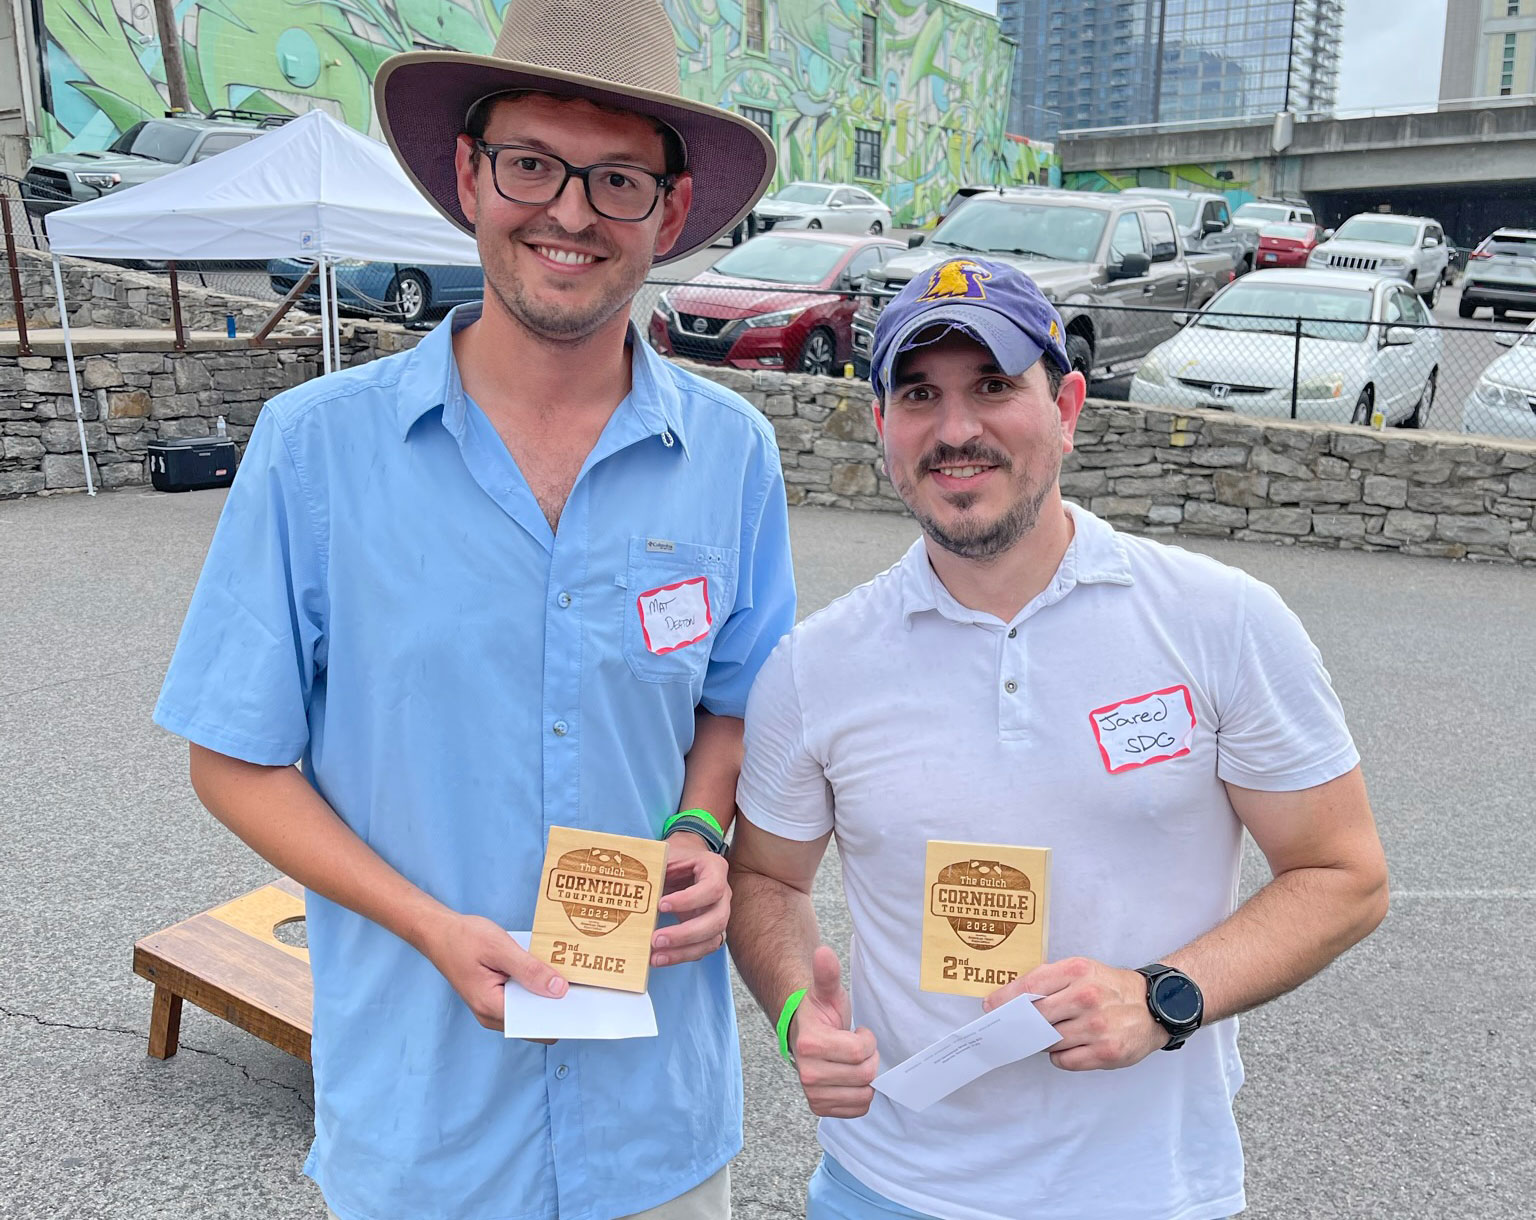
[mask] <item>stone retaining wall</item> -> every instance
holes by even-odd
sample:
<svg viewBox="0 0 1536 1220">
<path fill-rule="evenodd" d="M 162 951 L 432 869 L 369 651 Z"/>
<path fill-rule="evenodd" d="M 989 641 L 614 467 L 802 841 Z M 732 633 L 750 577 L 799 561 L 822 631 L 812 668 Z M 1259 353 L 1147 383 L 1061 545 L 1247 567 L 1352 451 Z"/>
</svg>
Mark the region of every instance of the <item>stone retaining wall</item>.
<svg viewBox="0 0 1536 1220">
<path fill-rule="evenodd" d="M 320 349 L 316 339 L 288 339 L 264 348 L 251 348 L 246 341 L 194 335 L 185 352 L 175 352 L 172 338 L 148 333 L 125 352 L 120 341 L 111 348 L 83 333 L 76 347 L 82 412 L 94 486 L 110 489 L 148 482 L 146 454 L 150 440 L 213 435 L 223 415 L 227 433 L 242 448 L 266 399 L 319 375 Z M 84 489 L 86 480 L 65 355 L 59 342 L 34 343 L 34 356 L 18 356 L 14 339 L 0 343 L 0 498 L 48 491 Z M 360 363 L 413 344 L 420 336 L 394 328 L 343 327 L 344 363 Z"/>
<path fill-rule="evenodd" d="M 1152 535 L 1195 535 L 1536 564 L 1536 442 L 1474 443 L 1452 435 L 1274 421 L 1246 421 L 1221 412 L 1180 411 L 1090 400 L 1079 423 L 1077 449 L 1064 463 L 1063 492 L 1124 529 Z M 243 444 L 265 398 L 317 374 L 319 353 L 313 340 L 290 339 L 271 349 L 251 349 L 242 340 L 198 339 L 185 354 L 170 350 L 170 340 L 146 341 L 132 351 L 97 351 L 87 340 L 79 352 L 88 446 L 102 487 L 146 482 L 144 451 L 154 437 L 209 435 L 222 414 L 230 435 Z M 904 512 L 880 467 L 866 384 L 839 379 L 691 366 L 742 395 L 764 412 L 777 436 L 791 503 Z M 20 358 L 0 343 L 0 497 L 84 486 L 78 439 L 62 351 Z M 350 365 L 413 346 L 422 336 L 390 325 L 345 325 L 342 357 Z"/>
<path fill-rule="evenodd" d="M 1128 531 L 1153 535 L 1194 535 L 1536 564 L 1536 442 L 1472 442 L 1453 435 L 1237 418 L 1225 412 L 1185 411 L 1090 400 L 1078 425 L 1076 451 L 1065 460 L 1062 479 L 1063 494 Z M 741 393 L 768 416 L 778 437 L 791 503 L 896 511 L 903 508 L 880 469 L 867 385 L 784 373 L 698 369 Z"/>
</svg>

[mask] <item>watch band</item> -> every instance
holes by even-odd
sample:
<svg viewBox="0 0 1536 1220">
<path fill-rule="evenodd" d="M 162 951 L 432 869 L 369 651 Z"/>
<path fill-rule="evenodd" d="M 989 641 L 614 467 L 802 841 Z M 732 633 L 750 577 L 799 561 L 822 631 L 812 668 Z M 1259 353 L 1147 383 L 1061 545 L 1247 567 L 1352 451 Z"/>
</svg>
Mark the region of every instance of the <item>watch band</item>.
<svg viewBox="0 0 1536 1220">
<path fill-rule="evenodd" d="M 1204 1012 L 1204 1001 L 1198 985 L 1184 972 L 1162 963 L 1154 963 L 1135 969 L 1146 978 L 1146 1000 L 1149 1011 L 1155 1022 L 1169 1034 L 1169 1039 L 1161 1049 L 1167 1051 L 1179 1050 L 1194 1032 L 1202 1027 Z M 1193 988 L 1199 1001 L 1199 1011 L 1190 1021 L 1181 1023 L 1173 1021 L 1160 1011 L 1155 999 L 1155 990 L 1158 981 L 1168 975 L 1178 975 Z"/>
<path fill-rule="evenodd" d="M 663 825 L 662 838 L 666 839 L 676 832 L 686 830 L 701 837 L 715 854 L 724 856 L 727 851 L 727 844 L 718 824 L 712 817 L 707 820 L 699 814 L 704 811 L 690 811 L 673 815 Z"/>
</svg>

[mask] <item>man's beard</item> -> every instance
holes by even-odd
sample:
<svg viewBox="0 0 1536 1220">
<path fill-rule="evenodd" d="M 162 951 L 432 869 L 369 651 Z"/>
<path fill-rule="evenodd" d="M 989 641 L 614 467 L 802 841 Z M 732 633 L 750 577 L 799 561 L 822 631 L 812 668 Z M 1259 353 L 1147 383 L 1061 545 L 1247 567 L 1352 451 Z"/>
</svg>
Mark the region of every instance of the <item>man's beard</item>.
<svg viewBox="0 0 1536 1220">
<path fill-rule="evenodd" d="M 992 522 L 962 520 L 954 526 L 946 526 L 917 505 L 915 481 L 911 475 L 893 482 L 897 492 L 929 537 L 943 549 L 960 558 L 975 560 L 990 560 L 1004 553 L 1037 526 L 1042 506 L 1056 482 L 1060 467 L 1059 457 L 1052 469 L 1045 472 L 1037 487 L 1026 486 L 1006 512 Z M 996 466 L 1005 476 L 1012 473 L 1013 465 L 1006 455 L 978 444 L 955 448 L 940 443 L 917 463 L 915 475 L 920 476 L 941 465 L 987 464 Z M 963 492 L 944 496 L 948 503 L 963 512 L 973 506 L 978 498 L 975 494 Z"/>
<path fill-rule="evenodd" d="M 609 282 L 596 299 L 584 294 L 562 303 L 558 291 L 547 295 L 532 292 L 513 266 L 512 243 L 571 245 L 608 258 L 611 267 L 620 265 L 617 253 L 589 231 L 579 234 L 533 234 L 519 231 L 486 241 L 480 246 L 485 283 L 508 315 L 530 333 L 550 343 L 574 343 L 586 339 L 627 310 L 649 272 L 649 262 L 639 266 Z"/>
</svg>

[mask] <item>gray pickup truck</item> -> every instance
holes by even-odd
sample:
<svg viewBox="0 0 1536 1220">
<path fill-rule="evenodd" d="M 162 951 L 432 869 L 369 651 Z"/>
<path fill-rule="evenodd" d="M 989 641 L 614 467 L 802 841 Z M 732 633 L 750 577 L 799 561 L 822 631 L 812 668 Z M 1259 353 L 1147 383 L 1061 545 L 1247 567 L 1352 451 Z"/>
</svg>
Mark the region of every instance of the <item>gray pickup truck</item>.
<svg viewBox="0 0 1536 1220">
<path fill-rule="evenodd" d="M 942 261 L 971 254 L 1015 266 L 1029 274 L 1062 314 L 1069 359 L 1084 375 L 1113 376 L 1177 332 L 1182 312 L 1197 310 L 1234 276 L 1229 254 L 1185 254 L 1169 204 L 1143 195 L 1039 190 L 1026 194 L 973 198 L 948 216 L 925 241 L 920 233 L 908 240 L 915 248 L 871 270 L 864 278 L 852 324 L 855 373 L 867 377 L 874 327 L 880 310 L 910 279 Z"/>
<path fill-rule="evenodd" d="M 40 154 L 32 158 L 20 190 L 28 213 L 39 217 L 69 206 L 123 190 L 239 146 L 292 117 L 223 108 L 204 116 L 173 113 L 132 124 L 106 150 Z"/>
<path fill-rule="evenodd" d="M 1235 275 L 1241 276 L 1255 268 L 1259 239 L 1259 229 L 1234 224 L 1227 199 L 1223 194 L 1170 188 L 1138 188 L 1129 188 L 1125 193 L 1159 199 L 1169 204 L 1174 213 L 1186 253 L 1224 253 L 1231 258 Z"/>
</svg>

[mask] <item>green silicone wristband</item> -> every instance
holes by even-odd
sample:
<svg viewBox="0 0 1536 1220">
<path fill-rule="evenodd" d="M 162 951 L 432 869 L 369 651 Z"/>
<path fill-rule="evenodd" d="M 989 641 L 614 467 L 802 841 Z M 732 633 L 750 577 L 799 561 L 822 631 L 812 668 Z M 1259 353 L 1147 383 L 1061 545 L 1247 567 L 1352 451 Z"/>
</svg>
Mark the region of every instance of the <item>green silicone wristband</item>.
<svg viewBox="0 0 1536 1220">
<path fill-rule="evenodd" d="M 777 1035 L 780 1053 L 786 1063 L 794 1063 L 788 1044 L 788 1031 L 793 1018 L 809 989 L 802 988 L 792 993 L 787 999 L 777 1023 Z"/>
<path fill-rule="evenodd" d="M 689 816 L 695 817 L 704 821 L 709 825 L 723 838 L 725 833 L 717 819 L 706 810 L 698 808 L 681 811 L 672 815 L 663 824 L 661 835 L 664 839 L 672 827 L 679 819 Z"/>
</svg>

